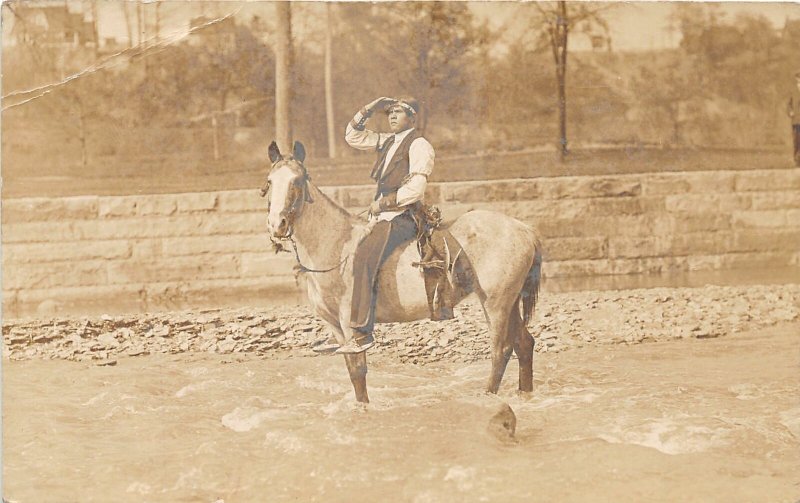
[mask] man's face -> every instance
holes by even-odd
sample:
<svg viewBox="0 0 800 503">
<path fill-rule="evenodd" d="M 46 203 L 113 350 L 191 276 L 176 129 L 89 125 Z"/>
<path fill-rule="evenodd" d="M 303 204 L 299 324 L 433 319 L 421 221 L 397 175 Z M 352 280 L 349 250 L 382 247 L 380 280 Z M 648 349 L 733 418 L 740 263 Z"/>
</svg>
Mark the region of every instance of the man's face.
<svg viewBox="0 0 800 503">
<path fill-rule="evenodd" d="M 390 130 L 394 133 L 399 133 L 413 127 L 414 123 L 414 119 L 406 113 L 402 107 L 398 106 L 393 106 L 388 113 L 388 118 Z"/>
</svg>

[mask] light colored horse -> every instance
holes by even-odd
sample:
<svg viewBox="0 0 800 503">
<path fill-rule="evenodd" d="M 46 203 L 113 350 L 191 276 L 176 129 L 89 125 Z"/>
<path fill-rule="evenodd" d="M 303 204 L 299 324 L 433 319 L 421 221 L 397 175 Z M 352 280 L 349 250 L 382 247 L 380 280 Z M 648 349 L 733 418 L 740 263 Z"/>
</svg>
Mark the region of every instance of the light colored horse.
<svg viewBox="0 0 800 503">
<path fill-rule="evenodd" d="M 475 293 L 482 304 L 491 337 L 491 353 L 492 367 L 487 386 L 488 392 L 497 393 L 513 349 L 519 360 L 519 390 L 526 392 L 532 391 L 532 365 L 534 341 L 527 328 L 539 291 L 542 259 L 540 241 L 534 229 L 506 215 L 487 211 L 472 211 L 461 216 L 448 228 L 460 243 L 472 267 L 472 284 L 458 288 L 454 295 L 458 303 L 471 293 Z M 268 227 L 272 238 L 283 239 L 291 237 L 295 244 L 298 260 L 305 268 L 320 271 L 305 274 L 309 299 L 316 314 L 328 323 L 340 345 L 352 335 L 350 327 L 350 305 L 352 282 L 342 279 L 353 273 L 350 262 L 356 245 L 366 232 L 366 222 L 352 215 L 324 194 L 312 183 L 303 164 L 305 153 L 302 144 L 295 142 L 292 156 L 282 156 L 274 141 L 268 150 L 272 166 L 262 193 L 269 196 Z M 426 318 L 429 314 L 422 272 L 411 264 L 420 258 L 414 242 L 396 250 L 383 264 L 379 273 L 377 291 L 376 322 L 404 322 Z M 367 367 L 366 352 L 344 355 L 357 400 L 368 403 L 366 380 Z"/>
</svg>

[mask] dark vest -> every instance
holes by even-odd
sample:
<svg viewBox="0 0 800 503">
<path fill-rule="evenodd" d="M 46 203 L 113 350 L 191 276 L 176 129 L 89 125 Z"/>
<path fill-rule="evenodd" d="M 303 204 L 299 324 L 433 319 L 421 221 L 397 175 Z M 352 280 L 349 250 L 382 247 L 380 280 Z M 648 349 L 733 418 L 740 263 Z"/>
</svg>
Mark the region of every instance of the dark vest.
<svg viewBox="0 0 800 503">
<path fill-rule="evenodd" d="M 377 149 L 378 157 L 372 172 L 372 178 L 378 182 L 375 197 L 376 201 L 379 196 L 386 196 L 395 192 L 403 185 L 404 179 L 408 176 L 410 167 L 409 152 L 411 143 L 418 138 L 424 137 L 418 130 L 412 130 L 403 140 L 393 156 L 388 166 L 380 173 L 381 167 L 384 163 L 390 149 L 394 142 L 394 135 Z"/>
</svg>

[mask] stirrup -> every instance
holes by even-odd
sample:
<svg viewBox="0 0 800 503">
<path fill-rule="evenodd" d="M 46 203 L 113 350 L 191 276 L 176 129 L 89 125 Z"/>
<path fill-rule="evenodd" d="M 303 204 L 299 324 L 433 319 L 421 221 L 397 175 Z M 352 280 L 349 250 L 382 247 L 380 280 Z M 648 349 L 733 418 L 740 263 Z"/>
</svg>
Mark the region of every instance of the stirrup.
<svg viewBox="0 0 800 503">
<path fill-rule="evenodd" d="M 357 339 L 355 338 L 339 348 L 335 352 L 335 354 L 357 354 L 366 351 L 375 345 L 375 339 L 371 334 L 367 334 Z"/>
<path fill-rule="evenodd" d="M 318 340 L 313 343 L 311 349 L 315 352 L 319 354 L 334 354 L 341 346 L 335 338 L 332 336 L 325 339 Z"/>
</svg>

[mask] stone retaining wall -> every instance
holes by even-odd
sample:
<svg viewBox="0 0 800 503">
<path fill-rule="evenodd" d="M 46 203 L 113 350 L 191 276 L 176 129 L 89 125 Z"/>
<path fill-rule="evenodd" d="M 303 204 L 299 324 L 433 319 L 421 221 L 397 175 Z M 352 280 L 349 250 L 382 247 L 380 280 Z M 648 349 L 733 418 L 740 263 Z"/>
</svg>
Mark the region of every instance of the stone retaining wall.
<svg viewBox="0 0 800 503">
<path fill-rule="evenodd" d="M 234 299 L 289 295 L 301 298 L 292 276 L 293 257 L 272 254 L 265 232 L 266 211 L 256 190 L 201 193 L 104 197 L 89 196 L 54 199 L 13 199 L 2 201 L 3 307 L 6 318 L 60 312 L 98 312 L 115 305 L 119 309 L 151 310 L 195 307 L 225 296 Z M 546 262 L 543 273 L 549 277 L 768 267 L 800 265 L 800 169 L 783 170 L 721 171 L 550 178 L 432 184 L 426 199 L 441 205 L 450 218 L 471 209 L 492 208 L 536 225 L 543 237 Z M 360 210 L 368 204 L 374 190 L 369 186 L 325 187 L 324 191 L 349 209 Z"/>
</svg>

